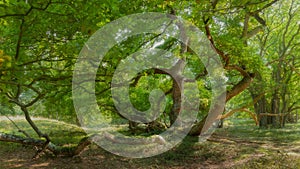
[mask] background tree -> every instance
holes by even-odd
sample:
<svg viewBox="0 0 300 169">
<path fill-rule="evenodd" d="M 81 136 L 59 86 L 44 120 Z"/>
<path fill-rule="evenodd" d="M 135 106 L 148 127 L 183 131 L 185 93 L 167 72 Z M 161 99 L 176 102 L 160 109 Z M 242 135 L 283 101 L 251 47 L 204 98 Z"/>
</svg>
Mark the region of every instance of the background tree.
<svg viewBox="0 0 300 169">
<path fill-rule="evenodd" d="M 257 72 L 258 76 L 256 81 L 249 89 L 253 98 L 254 99 L 259 97 L 258 101 L 254 104 L 256 112 L 260 121 L 260 127 L 267 127 L 269 124 L 275 127 L 284 127 L 287 118 L 297 109 L 296 107 L 299 101 L 299 95 L 297 87 L 299 80 L 299 75 L 296 68 L 300 58 L 296 54 L 299 49 L 299 36 L 300 26 L 297 20 L 299 20 L 299 3 L 293 0 L 291 1 L 278 3 L 271 9 L 265 11 L 264 16 L 267 20 L 268 26 L 262 35 L 257 36 L 256 40 L 259 45 L 259 54 L 265 65 L 261 71 Z M 276 10 L 280 14 L 274 14 Z"/>
</svg>

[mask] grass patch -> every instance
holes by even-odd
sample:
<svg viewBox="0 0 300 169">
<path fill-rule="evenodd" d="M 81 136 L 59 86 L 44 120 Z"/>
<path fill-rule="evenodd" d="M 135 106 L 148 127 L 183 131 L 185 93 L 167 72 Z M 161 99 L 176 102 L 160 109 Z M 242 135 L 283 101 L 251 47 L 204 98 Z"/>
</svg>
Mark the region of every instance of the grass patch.
<svg viewBox="0 0 300 169">
<path fill-rule="evenodd" d="M 295 169 L 300 167 L 300 158 L 295 157 L 280 153 L 272 153 L 267 156 L 263 156 L 259 158 L 252 160 L 249 161 L 249 162 L 233 167 L 235 169 L 278 169 L 289 169 L 287 168 Z"/>
<path fill-rule="evenodd" d="M 106 151 L 93 144 L 81 154 L 79 158 L 54 158 L 42 157 L 35 161 L 29 160 L 35 152 L 34 149 L 17 144 L 11 143 L 0 142 L 0 156 L 3 157 L 0 161 L 0 168 L 15 168 L 9 166 L 15 166 L 20 163 L 20 166 L 33 166 L 39 163 L 48 166 L 44 168 L 93 168 L 101 166 L 103 168 L 144 168 L 148 169 L 153 168 L 209 168 L 213 165 L 213 168 L 271 168 L 300 168 L 300 157 L 290 155 L 280 149 L 278 151 L 255 143 L 249 143 L 246 141 L 259 141 L 270 142 L 282 143 L 287 143 L 295 148 L 300 140 L 299 124 L 293 125 L 288 124 L 286 128 L 280 129 L 259 129 L 251 120 L 235 119 L 226 122 L 223 129 L 217 129 L 214 135 L 223 138 L 214 142 L 199 142 L 197 137 L 187 137 L 179 144 L 170 150 L 157 156 L 141 159 L 133 159 L 117 156 Z M 55 144 L 66 146 L 77 144 L 86 135 L 80 127 L 70 124 L 54 120 L 42 119 L 33 119 L 37 126 L 45 133 L 47 133 Z M 0 121 L 0 132 L 22 135 L 14 125 L 8 119 Z M 33 137 L 38 137 L 24 119 L 13 119 L 17 125 Z M 121 127 L 112 127 L 110 129 L 121 131 L 121 133 L 131 136 L 129 132 Z M 245 140 L 245 142 L 226 141 L 228 142 L 221 141 L 225 138 L 241 140 Z M 149 135 L 145 134 L 136 137 L 146 137 Z M 20 155 L 15 157 L 16 153 Z"/>
<path fill-rule="evenodd" d="M 47 119 L 43 119 L 37 118 L 39 119 L 34 120 L 35 123 L 39 128 L 42 132 L 48 134 L 53 143 L 57 144 L 58 145 L 73 144 L 77 144 L 82 138 L 86 136 L 85 132 L 79 127 L 78 126 L 59 121 Z M 3 119 L 1 120 L 0 121 L 0 132 L 3 132 L 9 134 L 13 134 L 21 136 L 24 136 L 24 134 L 18 131 L 18 129 L 12 122 L 8 120 Z M 22 130 L 29 134 L 32 138 L 39 138 L 38 136 L 28 123 L 28 122 L 22 119 L 16 118 L 18 119 L 13 119 L 14 123 Z"/>
<path fill-rule="evenodd" d="M 225 122 L 224 128 L 215 130 L 217 133 L 224 136 L 237 138 L 246 139 L 252 141 L 268 141 L 284 143 L 299 143 L 300 141 L 300 123 L 292 124 L 288 124 L 283 128 L 265 129 L 261 129 L 257 126 L 254 124 L 253 120 L 247 119 L 230 119 Z"/>
</svg>

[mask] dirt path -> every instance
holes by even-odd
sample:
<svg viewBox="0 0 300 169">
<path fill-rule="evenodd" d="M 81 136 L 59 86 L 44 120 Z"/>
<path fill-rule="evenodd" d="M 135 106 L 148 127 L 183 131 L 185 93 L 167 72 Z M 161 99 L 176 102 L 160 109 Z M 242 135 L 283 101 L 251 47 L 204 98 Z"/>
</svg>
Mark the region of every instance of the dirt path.
<svg viewBox="0 0 300 169">
<path fill-rule="evenodd" d="M 300 143 L 296 143 L 292 144 L 275 142 L 265 141 L 249 141 L 242 139 L 236 138 L 232 138 L 221 136 L 217 136 L 215 135 L 209 139 L 209 141 L 214 142 L 218 142 L 224 144 L 237 144 L 241 145 L 250 146 L 256 148 L 260 147 L 263 148 L 270 150 L 288 154 L 300 157 Z"/>
<path fill-rule="evenodd" d="M 165 157 L 168 155 L 164 155 L 148 159 L 129 159 L 113 155 L 105 151 L 94 145 L 87 148 L 83 153 L 78 156 L 70 158 L 55 157 L 47 155 L 44 155 L 36 159 L 31 159 L 35 152 L 35 151 L 32 147 L 16 146 L 12 146 L 11 150 L 2 151 L 0 147 L 0 168 L 24 168 L 37 169 L 41 168 L 50 169 L 56 168 L 77 169 L 83 169 L 87 168 L 92 169 L 96 168 L 111 169 L 135 168 L 139 169 L 146 168 L 152 169 L 153 168 L 180 169 L 193 168 L 213 169 L 232 168 L 246 164 L 252 163 L 255 161 L 263 159 L 272 161 L 267 153 L 256 151 L 254 149 L 267 148 L 268 152 L 274 152 L 275 154 L 282 155 L 282 157 L 273 157 L 280 159 L 287 158 L 287 154 L 282 151 L 289 147 L 286 145 L 278 145 L 261 142 L 253 142 L 230 138 L 224 138 L 216 136 L 212 136 L 207 144 L 212 144 L 214 151 L 197 155 L 185 156 L 184 159 L 175 157 Z M 288 149 L 286 151 L 292 151 L 288 153 L 295 153 L 297 157 L 300 153 L 294 149 Z M 197 147 L 200 149 L 205 147 Z M 193 150 L 197 153 L 198 150 Z M 222 146 L 215 146 L 220 144 Z"/>
</svg>

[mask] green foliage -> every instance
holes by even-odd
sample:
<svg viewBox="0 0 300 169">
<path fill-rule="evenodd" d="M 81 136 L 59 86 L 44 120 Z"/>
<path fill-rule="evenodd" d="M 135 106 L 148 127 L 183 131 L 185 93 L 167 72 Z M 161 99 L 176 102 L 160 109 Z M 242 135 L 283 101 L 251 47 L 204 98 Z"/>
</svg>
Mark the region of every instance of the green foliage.
<svg viewBox="0 0 300 169">
<path fill-rule="evenodd" d="M 2 114 L 20 114 L 21 112 L 16 103 L 15 99 L 25 105 L 35 101 L 28 109 L 31 115 L 57 119 L 73 123 L 78 123 L 72 100 L 72 77 L 75 63 L 79 53 L 87 39 L 100 28 L 106 24 L 120 17 L 136 13 L 153 12 L 172 13 L 190 22 L 206 33 L 205 26 L 210 28 L 210 35 L 213 39 L 216 47 L 225 55 L 229 57 L 230 62 L 222 61 L 223 66 L 226 67 L 226 82 L 228 91 L 232 90 L 244 77 L 238 70 L 228 70 L 226 66 L 237 66 L 247 73 L 261 74 L 261 79 L 255 79 L 253 87 L 258 94 L 265 92 L 267 103 L 271 103 L 273 92 L 268 89 L 280 88 L 279 94 L 281 98 L 280 105 L 282 109 L 299 107 L 299 45 L 299 12 L 299 2 L 290 0 L 286 2 L 279 2 L 269 7 L 265 6 L 273 1 L 249 1 L 245 0 L 221 1 L 214 5 L 212 1 L 187 1 L 139 0 L 135 1 L 121 0 L 111 0 L 47 1 L 27 1 L 7 0 L 0 2 L 0 97 Z M 128 56 L 142 49 L 155 48 L 169 51 L 178 58 L 186 59 L 185 75 L 197 77 L 197 82 L 199 94 L 195 95 L 192 86 L 187 83 L 186 95 L 200 102 L 199 115 L 199 121 L 208 113 L 212 95 L 211 80 L 206 73 L 205 66 L 190 48 L 182 55 L 180 42 L 166 34 L 144 34 L 129 37 L 112 48 L 107 53 L 97 71 L 95 91 L 98 105 L 101 112 L 111 123 L 123 123 L 114 105 L 111 92 L 111 85 L 114 72 L 120 63 Z M 162 122 L 169 122 L 168 115 L 172 112 L 173 100 L 171 91 L 172 87 L 172 79 L 167 75 L 158 74 L 151 70 L 139 71 L 139 79 L 131 79 L 130 84 L 130 99 L 135 108 L 141 111 L 148 110 L 150 106 L 149 95 L 155 89 L 160 89 L 167 94 L 165 111 L 157 119 Z M 243 37 L 243 32 L 245 21 L 245 15 L 261 9 L 257 14 L 266 22 L 261 31 L 249 38 Z M 247 105 L 252 109 L 253 97 L 251 92 L 245 91 L 227 103 L 227 111 Z M 248 32 L 262 25 L 254 16 L 250 16 L 248 24 Z M 175 37 L 180 36 L 180 31 L 175 28 L 173 33 Z M 275 73 L 281 74 L 279 79 L 274 78 Z M 245 113 L 238 116 L 248 118 Z"/>
</svg>

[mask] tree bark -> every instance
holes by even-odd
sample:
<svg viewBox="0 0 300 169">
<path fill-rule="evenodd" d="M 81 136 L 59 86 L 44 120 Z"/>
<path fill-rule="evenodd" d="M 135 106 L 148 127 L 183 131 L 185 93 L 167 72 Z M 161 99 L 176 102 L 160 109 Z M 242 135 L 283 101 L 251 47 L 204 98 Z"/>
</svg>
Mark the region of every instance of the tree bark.
<svg viewBox="0 0 300 169">
<path fill-rule="evenodd" d="M 254 103 L 254 109 L 256 114 L 258 118 L 259 123 L 259 127 L 263 128 L 267 128 L 271 120 L 269 116 L 265 115 L 263 115 L 269 111 L 267 109 L 268 105 L 267 100 L 265 95 L 264 92 L 264 82 L 260 73 L 258 71 L 256 74 L 256 80 L 253 84 L 249 89 L 249 91 L 253 100 Z M 258 98 L 260 98 L 256 101 L 254 101 L 254 100 Z M 262 92 L 263 94 L 264 95 L 260 96 Z"/>
<path fill-rule="evenodd" d="M 172 95 L 173 100 L 173 104 L 172 109 L 170 113 L 170 121 L 171 125 L 176 121 L 177 117 L 178 117 L 181 110 L 182 97 L 183 85 L 183 79 L 181 78 L 173 78 Z"/>
</svg>

